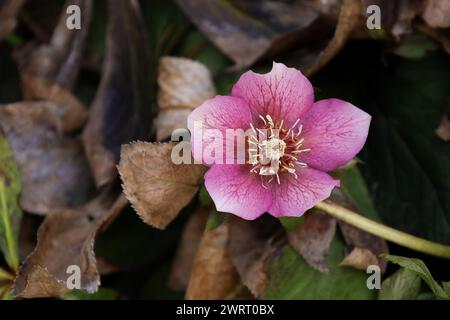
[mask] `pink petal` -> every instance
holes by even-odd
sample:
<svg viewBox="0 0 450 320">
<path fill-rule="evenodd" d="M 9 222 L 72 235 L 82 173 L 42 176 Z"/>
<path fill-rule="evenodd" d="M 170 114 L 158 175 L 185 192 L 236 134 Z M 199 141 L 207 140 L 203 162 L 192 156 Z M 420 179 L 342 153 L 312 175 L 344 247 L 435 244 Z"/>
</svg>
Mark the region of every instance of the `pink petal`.
<svg viewBox="0 0 450 320">
<path fill-rule="evenodd" d="M 265 116 L 269 115 L 276 120 L 280 121 L 284 120 L 285 125 L 290 126 L 303 114 L 310 109 L 314 101 L 314 95 L 312 86 L 308 79 L 299 71 L 293 68 L 288 68 L 283 64 L 274 62 L 271 72 L 262 75 L 249 71 L 243 74 L 234 86 L 232 90 L 232 95 L 238 97 L 242 97 L 248 104 L 252 112 L 253 119 L 255 124 L 259 121 L 259 115 Z"/>
<path fill-rule="evenodd" d="M 296 172 L 299 178 L 295 178 L 294 175 L 286 173 L 280 176 L 281 184 L 271 183 L 273 201 L 271 208 L 267 211 L 275 217 L 286 216 L 299 216 L 319 202 L 329 197 L 334 187 L 339 185 L 339 181 L 334 179 L 326 173 L 310 168 L 299 168 Z"/>
<path fill-rule="evenodd" d="M 214 202 L 218 211 L 231 213 L 239 216 L 247 220 L 251 220 L 255 219 L 268 210 L 272 201 L 271 190 L 262 187 L 260 176 L 249 172 L 251 168 L 247 165 L 213 165 L 205 175 L 205 184 L 206 188 Z"/>
<path fill-rule="evenodd" d="M 226 129 L 248 129 L 251 121 L 251 115 L 249 107 L 243 99 L 237 97 L 227 96 L 217 96 L 214 98 L 206 101 L 192 112 L 188 118 L 188 127 L 191 133 L 191 143 L 194 159 L 202 163 L 211 164 L 206 162 L 204 158 L 204 154 L 209 147 L 216 146 L 222 150 L 223 161 L 219 163 L 225 163 L 225 156 L 231 154 L 226 152 Z M 197 136 L 194 132 L 194 123 L 202 123 L 202 134 Z M 237 142 L 231 141 L 228 145 L 237 147 Z M 236 159 L 237 152 L 234 152 L 235 157 L 229 157 Z"/>
<path fill-rule="evenodd" d="M 349 103 L 338 99 L 327 99 L 316 102 L 303 120 L 303 132 L 302 136 L 305 140 L 304 144 L 305 148 L 311 148 L 311 151 L 302 154 L 301 161 L 307 163 L 310 167 L 324 171 L 329 171 L 348 163 L 362 148 L 366 140 L 370 123 L 371 116 L 365 112 Z"/>
</svg>

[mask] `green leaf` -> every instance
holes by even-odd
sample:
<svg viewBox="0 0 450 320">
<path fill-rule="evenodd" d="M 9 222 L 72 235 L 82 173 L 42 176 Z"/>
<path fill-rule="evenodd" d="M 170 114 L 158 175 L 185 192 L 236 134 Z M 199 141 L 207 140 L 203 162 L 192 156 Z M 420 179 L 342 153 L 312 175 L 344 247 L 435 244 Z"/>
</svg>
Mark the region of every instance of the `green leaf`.
<svg viewBox="0 0 450 320">
<path fill-rule="evenodd" d="M 320 87 L 321 97 L 334 97 L 349 101 L 371 114 L 372 121 L 367 142 L 359 156 L 363 162 L 360 168 L 366 179 L 370 191 L 374 196 L 374 203 L 383 223 L 401 230 L 433 241 L 450 244 L 450 145 L 437 137 L 435 132 L 444 114 L 449 112 L 450 70 L 450 58 L 441 52 L 432 53 L 421 59 L 412 60 L 398 58 L 387 67 L 380 58 L 381 50 L 373 44 L 364 44 L 359 42 L 350 47 L 337 59 L 313 79 L 313 84 Z"/>
<path fill-rule="evenodd" d="M 322 273 L 310 267 L 302 257 L 290 246 L 286 246 L 283 251 L 281 256 L 275 260 L 270 269 L 270 278 L 267 291 L 263 298 L 268 299 L 375 299 L 375 292 L 368 289 L 366 284 L 367 278 L 366 273 L 350 268 L 338 267 L 344 256 L 344 245 L 342 240 L 336 235 L 330 247 L 327 259 L 330 269 L 330 273 Z"/>
<path fill-rule="evenodd" d="M 384 258 L 393 263 L 400 265 L 400 266 L 409 270 L 417 274 L 430 288 L 438 299 L 450 299 L 450 297 L 442 287 L 435 281 L 430 272 L 426 266 L 424 262 L 419 259 L 403 257 L 399 256 L 391 255 L 383 255 Z"/>
<path fill-rule="evenodd" d="M 450 282 L 442 282 L 442 285 L 444 290 L 449 297 L 450 297 Z"/>
<path fill-rule="evenodd" d="M 380 221 L 379 216 L 373 204 L 371 199 L 364 179 L 356 165 L 349 167 L 344 170 L 340 170 L 338 174 L 341 183 L 341 187 L 344 192 L 350 199 L 355 206 L 358 212 L 375 221 Z"/>
<path fill-rule="evenodd" d="M 413 300 L 417 298 L 419 294 L 421 286 L 421 279 L 419 275 L 415 272 L 411 270 L 405 268 L 401 268 L 392 275 L 384 280 L 382 284 L 381 289 L 379 292 L 378 299 L 383 300 Z"/>
<path fill-rule="evenodd" d="M 400 44 L 396 49 L 395 47 L 394 53 L 400 56 L 405 58 L 416 59 L 425 57 L 428 52 L 438 49 L 438 44 L 429 38 L 422 34 L 413 34 L 404 38 Z"/>
<path fill-rule="evenodd" d="M 209 194 L 204 185 L 200 188 L 199 194 L 199 198 L 202 205 L 209 207 L 214 207 L 214 203 L 212 199 Z"/>
<path fill-rule="evenodd" d="M 431 240 L 450 244 L 450 145 L 440 140 L 434 132 L 446 110 L 450 88 L 450 79 L 449 75 L 450 61 L 438 55 L 432 57 L 418 60 L 413 63 L 409 61 L 402 63 L 390 78 L 386 76 L 378 80 L 383 84 L 377 93 L 377 105 L 371 113 L 378 115 L 374 119 L 365 159 L 369 164 L 370 175 L 378 185 L 376 191 L 376 204 L 384 222 L 392 226 Z"/>
<path fill-rule="evenodd" d="M 279 220 L 282 225 L 287 232 L 295 230 L 301 225 L 302 225 L 305 219 L 304 216 L 300 216 L 302 217 L 280 217 Z"/>
<path fill-rule="evenodd" d="M 11 285 L 12 284 L 8 283 L 4 285 L 0 283 L 0 300 L 13 300 L 12 294 L 11 291 Z"/>
<path fill-rule="evenodd" d="M 207 222 L 206 227 L 207 230 L 212 230 L 216 228 L 221 225 L 224 221 L 226 216 L 226 214 L 219 212 L 215 209 L 215 205 L 204 185 L 203 185 L 199 191 L 199 195 L 200 203 L 204 206 L 208 208 L 210 208 Z"/>
<path fill-rule="evenodd" d="M 208 230 L 212 230 L 218 227 L 224 222 L 225 218 L 225 214 L 217 211 L 215 209 L 211 209 L 209 215 L 206 226 L 207 231 Z"/>
<path fill-rule="evenodd" d="M 6 40 L 11 46 L 16 47 L 17 47 L 23 44 L 24 40 L 23 37 L 22 37 L 16 33 L 12 32 L 14 33 L 9 34 Z"/>
<path fill-rule="evenodd" d="M 116 300 L 118 297 L 118 292 L 112 289 L 108 288 L 99 288 L 98 292 L 93 293 L 89 293 L 83 290 L 75 290 L 67 292 L 64 296 L 65 301 L 66 300 Z"/>
<path fill-rule="evenodd" d="M 19 266 L 18 243 L 19 230 L 22 213 L 18 203 L 18 199 L 21 187 L 19 170 L 15 161 L 13 151 L 9 143 L 0 129 L 0 249 L 3 253 L 8 264 L 16 272 Z"/>
</svg>

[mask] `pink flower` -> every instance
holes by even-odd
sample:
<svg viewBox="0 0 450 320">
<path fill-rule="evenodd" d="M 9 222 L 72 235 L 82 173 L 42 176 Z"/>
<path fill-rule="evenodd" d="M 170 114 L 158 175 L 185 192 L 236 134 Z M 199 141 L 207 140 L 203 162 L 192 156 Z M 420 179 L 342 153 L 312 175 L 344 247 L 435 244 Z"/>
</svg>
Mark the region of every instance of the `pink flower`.
<svg viewBox="0 0 450 320">
<path fill-rule="evenodd" d="M 287 216 L 299 216 L 319 202 L 329 197 L 334 187 L 339 186 L 339 182 L 326 173 L 348 163 L 361 149 L 365 143 L 371 118 L 368 114 L 349 103 L 338 99 L 328 99 L 315 102 L 312 85 L 302 73 L 281 63 L 274 63 L 271 72 L 262 75 L 249 71 L 243 74 L 233 88 L 231 96 L 218 96 L 205 102 L 191 113 L 188 119 L 188 127 L 193 134 L 195 124 L 201 123 L 203 131 L 210 129 L 225 135 L 225 129 L 240 129 L 258 132 L 262 129 L 279 132 L 276 136 L 271 134 L 263 141 L 250 137 L 246 141 L 247 158 L 245 164 L 211 164 L 205 176 L 205 185 L 216 206 L 218 211 L 232 213 L 249 220 L 254 219 L 267 212 L 276 217 Z M 206 133 L 199 138 L 192 134 L 191 142 L 194 159 L 205 162 L 202 150 L 217 146 L 217 142 Z M 263 148 L 266 156 L 272 161 L 268 164 L 261 161 L 262 157 L 254 157 L 254 153 L 261 155 Z M 223 152 L 227 151 L 225 144 L 220 144 Z"/>
</svg>

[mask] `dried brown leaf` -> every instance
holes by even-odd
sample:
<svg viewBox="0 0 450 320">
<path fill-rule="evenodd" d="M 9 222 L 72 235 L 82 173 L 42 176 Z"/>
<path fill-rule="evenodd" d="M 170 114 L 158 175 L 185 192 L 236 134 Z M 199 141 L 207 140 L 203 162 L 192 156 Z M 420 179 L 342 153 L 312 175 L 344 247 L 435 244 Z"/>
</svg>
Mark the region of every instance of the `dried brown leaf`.
<svg viewBox="0 0 450 320">
<path fill-rule="evenodd" d="M 215 96 L 216 92 L 211 74 L 205 65 L 197 61 L 185 58 L 173 57 L 162 57 L 159 64 L 158 79 L 159 92 L 158 93 L 158 104 L 160 109 L 168 109 L 181 108 L 194 109 L 206 100 Z"/>
<path fill-rule="evenodd" d="M 14 284 L 13 292 L 15 297 L 26 298 L 51 297 L 59 297 L 68 290 L 66 283 L 69 276 L 66 269 L 73 264 L 81 269 L 81 289 L 91 292 L 97 291 L 100 283 L 100 279 L 93 250 L 95 237 L 101 228 L 117 216 L 127 203 L 126 198 L 122 195 L 115 200 L 111 198 L 110 194 L 104 194 L 81 207 L 74 209 L 60 209 L 49 214 L 39 229 L 37 246 L 20 268 L 19 272 Z"/>
<path fill-rule="evenodd" d="M 338 223 L 346 243 L 349 249 L 352 250 L 350 254 L 352 253 L 354 248 L 367 249 L 376 257 L 384 253 L 388 253 L 389 249 L 387 243 L 384 239 L 371 234 L 344 222 L 339 220 Z M 350 199 L 339 189 L 335 189 L 332 194 L 332 199 L 339 204 L 355 212 L 357 211 Z M 382 271 L 383 273 L 387 266 L 386 260 L 381 258 L 377 258 L 377 263 Z"/>
<path fill-rule="evenodd" d="M 78 205 L 87 199 L 93 188 L 93 183 L 88 164 L 84 156 L 81 142 L 76 138 L 65 136 L 62 132 L 67 129 L 65 120 L 67 116 L 66 110 L 51 102 L 24 102 L 11 104 L 0 108 L 0 124 L 13 148 L 16 160 L 20 169 L 23 188 L 20 201 L 23 209 L 32 213 L 45 214 L 49 211 L 61 207 L 70 207 Z"/>
<path fill-rule="evenodd" d="M 304 221 L 297 229 L 288 232 L 288 240 L 291 246 L 299 252 L 310 266 L 321 272 L 328 272 L 329 268 L 326 261 L 326 256 L 335 233 L 336 227 L 336 220 L 327 214 L 317 210 L 313 210 L 304 216 Z"/>
<path fill-rule="evenodd" d="M 25 100 L 45 100 L 54 102 L 62 108 L 67 116 L 64 118 L 66 131 L 72 131 L 80 128 L 85 122 L 87 118 L 87 113 L 86 109 L 82 104 L 71 92 L 77 78 L 80 69 L 92 13 L 92 0 L 74 0 L 72 1 L 67 1 L 63 7 L 58 23 L 53 33 L 50 43 L 41 45 L 36 47 L 25 46 L 16 56 L 20 67 L 22 89 Z M 81 10 L 82 22 L 83 24 L 80 30 L 69 30 L 66 25 L 67 17 L 66 8 L 70 5 L 78 5 Z"/>
<path fill-rule="evenodd" d="M 43 80 L 49 86 L 54 85 L 71 91 L 74 85 L 80 69 L 86 41 L 89 32 L 89 28 L 92 14 L 92 0 L 67 0 L 62 9 L 58 23 L 54 30 L 52 37 L 49 44 L 45 44 L 32 49 L 28 52 L 24 52 L 19 58 L 20 68 L 21 74 L 26 76 L 31 79 L 36 78 Z M 80 7 L 80 14 L 82 18 L 82 27 L 78 30 L 70 30 L 67 26 L 67 14 L 66 10 L 69 5 L 76 5 Z M 44 93 L 40 91 L 36 92 L 31 88 L 25 88 L 26 97 L 30 99 L 39 98 Z"/>
<path fill-rule="evenodd" d="M 4 0 L 0 2 L 0 41 L 6 37 L 13 31 L 16 26 L 17 22 L 17 16 L 25 2 L 24 0 Z"/>
<path fill-rule="evenodd" d="M 186 164 L 176 165 L 172 162 L 171 155 L 174 143 L 156 143 L 137 142 L 122 146 L 120 163 L 118 167 L 120 175 L 122 179 L 124 192 L 139 216 L 148 224 L 157 228 L 164 229 L 192 199 L 198 190 L 204 173 L 204 167 L 200 165 L 190 165 Z"/>
<path fill-rule="evenodd" d="M 204 207 L 199 207 L 191 216 L 184 230 L 174 259 L 172 263 L 172 269 L 168 281 L 168 285 L 171 289 L 181 291 L 185 290 L 187 288 L 192 270 L 193 261 L 206 226 L 209 210 Z"/>
<path fill-rule="evenodd" d="M 248 221 L 235 217 L 229 217 L 230 231 L 229 250 L 231 259 L 239 274 L 242 282 L 256 298 L 260 297 L 265 293 L 268 282 L 270 263 L 272 259 L 279 251 L 285 239 L 279 237 L 281 229 L 278 223 L 275 225 L 269 221 L 262 219 L 254 221 Z"/>
<path fill-rule="evenodd" d="M 178 0 L 177 3 L 186 14 L 209 39 L 222 51 L 235 62 L 235 67 L 239 68 L 251 65 L 263 56 L 272 56 L 298 45 L 306 38 L 310 38 L 311 32 L 319 27 L 330 30 L 330 26 L 319 19 L 321 11 L 310 3 L 303 1 L 280 1 L 262 0 L 257 2 L 232 0 L 220 1 L 196 0 Z M 313 33 L 316 39 L 321 33 Z"/>
<path fill-rule="evenodd" d="M 388 253 L 389 251 L 388 246 L 385 240 L 368 233 L 341 221 L 339 221 L 339 226 L 342 232 L 345 241 L 348 246 L 353 249 L 355 247 L 369 250 L 375 257 L 383 253 Z M 387 266 L 387 262 L 383 259 L 380 258 L 376 264 L 378 264 L 383 272 L 384 272 Z"/>
<path fill-rule="evenodd" d="M 187 117 L 192 110 L 197 107 L 206 100 L 215 96 L 216 92 L 213 81 L 212 76 L 206 66 L 199 62 L 190 59 L 173 57 L 164 57 L 160 59 L 158 75 L 158 104 L 160 111 L 156 120 L 157 136 L 157 140 L 162 140 L 170 136 L 174 129 L 187 127 Z"/>
<path fill-rule="evenodd" d="M 440 125 L 438 127 L 435 132 L 438 136 L 440 138 L 445 141 L 449 141 L 450 139 L 450 121 L 449 121 L 447 116 L 445 114 L 442 118 Z"/>
<path fill-rule="evenodd" d="M 156 137 L 158 141 L 162 141 L 170 137 L 171 137 L 172 133 L 177 129 L 184 128 L 187 126 L 187 119 L 189 115 L 192 111 L 191 109 L 167 109 L 165 110 L 161 110 L 155 120 L 155 126 L 157 131 L 156 133 Z"/>
<path fill-rule="evenodd" d="M 106 53 L 101 82 L 90 111 L 88 122 L 83 133 L 83 141 L 87 156 L 98 187 L 103 186 L 117 177 L 116 165 L 119 160 L 121 145 L 137 139 L 150 140 L 152 133 L 152 85 L 147 41 L 139 4 L 137 0 L 108 1 L 108 19 Z"/>
<path fill-rule="evenodd" d="M 200 242 L 194 261 L 192 272 L 185 298 L 189 300 L 210 299 L 223 299 L 232 293 L 239 283 L 239 277 L 229 255 L 228 248 L 228 244 L 230 237 L 230 228 L 228 223 L 222 223 L 221 225 L 211 230 L 205 231 Z"/>
<path fill-rule="evenodd" d="M 396 38 L 399 39 L 404 35 L 412 33 L 412 23 L 415 18 L 423 12 L 427 0 L 402 0 L 395 3 L 393 1 L 385 0 L 383 2 L 384 6 L 381 7 L 382 17 L 383 17 L 383 12 L 388 12 L 385 7 L 389 5 L 393 7 L 391 11 L 392 21 L 387 27 Z"/>
<path fill-rule="evenodd" d="M 62 113 L 61 120 L 61 130 L 68 133 L 72 132 L 82 127 L 86 121 L 88 114 L 86 108 L 71 92 L 57 84 L 51 84 L 42 78 L 36 77 L 31 77 L 25 74 L 21 74 L 22 91 L 26 100 L 40 100 L 52 102 L 61 110 L 56 112 Z"/>
<path fill-rule="evenodd" d="M 379 261 L 377 257 L 368 249 L 364 248 L 354 247 L 352 251 L 343 259 L 339 266 L 344 267 L 351 267 L 357 269 L 366 271 L 370 265 L 379 265 Z"/>
<path fill-rule="evenodd" d="M 27 270 L 28 274 L 25 285 L 22 289 L 21 284 L 21 274 L 18 275 L 16 282 L 17 289 L 13 287 L 13 290 L 24 290 L 15 292 L 14 291 L 14 295 L 19 298 L 33 298 L 56 297 L 62 297 L 64 293 L 68 291 L 66 283 L 66 280 L 59 280 L 52 276 L 46 268 L 39 265 L 35 265 L 31 270 Z M 66 277 L 67 280 L 67 274 Z"/>
<path fill-rule="evenodd" d="M 447 0 L 428 0 L 424 11 L 422 17 L 429 26 L 436 28 L 445 28 L 450 27 L 450 2 Z"/>
</svg>

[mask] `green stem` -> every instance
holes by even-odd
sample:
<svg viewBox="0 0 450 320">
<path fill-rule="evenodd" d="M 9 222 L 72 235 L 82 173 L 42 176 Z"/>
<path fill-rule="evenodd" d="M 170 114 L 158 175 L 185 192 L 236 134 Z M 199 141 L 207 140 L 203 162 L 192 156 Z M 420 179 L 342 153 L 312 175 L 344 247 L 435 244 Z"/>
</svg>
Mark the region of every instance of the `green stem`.
<svg viewBox="0 0 450 320">
<path fill-rule="evenodd" d="M 315 207 L 327 213 L 336 218 L 367 232 L 407 248 L 441 258 L 450 259 L 450 246 L 444 245 L 420 238 L 384 225 L 380 223 L 371 220 L 361 215 L 354 212 L 329 201 L 325 201 L 317 204 Z"/>
<path fill-rule="evenodd" d="M 2 178 L 0 178 L 0 205 L 1 203 L 0 214 L 3 221 L 3 225 L 5 233 L 6 242 L 8 253 L 9 261 L 11 265 L 9 266 L 15 271 L 17 271 L 19 266 L 18 256 L 16 250 L 15 242 L 11 227 L 8 211 L 5 193 L 5 187 L 4 182 Z"/>
</svg>

